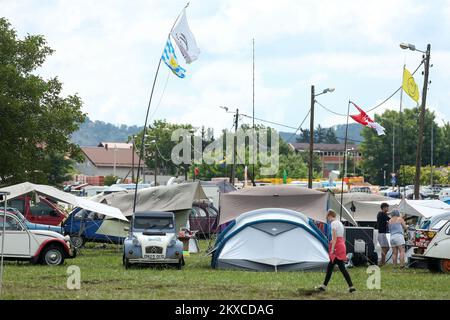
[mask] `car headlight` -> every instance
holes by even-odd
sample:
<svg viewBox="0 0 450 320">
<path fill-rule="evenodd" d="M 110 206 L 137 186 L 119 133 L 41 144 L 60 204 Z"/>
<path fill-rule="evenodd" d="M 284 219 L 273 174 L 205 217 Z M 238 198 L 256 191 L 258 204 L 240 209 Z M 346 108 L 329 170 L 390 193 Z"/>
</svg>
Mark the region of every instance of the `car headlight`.
<svg viewBox="0 0 450 320">
<path fill-rule="evenodd" d="M 171 247 L 175 245 L 176 243 L 176 239 L 174 236 L 170 242 L 169 242 L 168 246 Z"/>
<path fill-rule="evenodd" d="M 137 238 L 133 238 L 132 243 L 134 246 L 140 246 L 140 244 Z"/>
</svg>

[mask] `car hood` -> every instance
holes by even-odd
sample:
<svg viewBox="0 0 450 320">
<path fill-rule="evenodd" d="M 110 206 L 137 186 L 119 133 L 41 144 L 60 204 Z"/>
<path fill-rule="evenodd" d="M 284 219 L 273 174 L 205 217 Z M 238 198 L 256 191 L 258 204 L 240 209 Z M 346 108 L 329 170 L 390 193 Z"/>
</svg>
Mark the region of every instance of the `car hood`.
<svg viewBox="0 0 450 320">
<path fill-rule="evenodd" d="M 167 247 L 171 241 L 175 236 L 175 233 L 167 233 L 164 235 L 144 235 L 143 233 L 137 232 L 139 233 L 134 233 L 134 235 L 142 246 L 155 245 L 165 247 Z"/>
<path fill-rule="evenodd" d="M 52 231 L 63 234 L 62 227 L 47 225 L 43 224 L 39 224 L 35 223 L 27 222 L 27 227 L 32 230 L 41 230 L 39 231 L 48 230 Z"/>
<path fill-rule="evenodd" d="M 38 236 L 38 235 L 50 237 L 62 240 L 64 240 L 64 236 L 59 233 L 53 231 L 47 230 L 29 230 L 31 233 Z"/>
</svg>

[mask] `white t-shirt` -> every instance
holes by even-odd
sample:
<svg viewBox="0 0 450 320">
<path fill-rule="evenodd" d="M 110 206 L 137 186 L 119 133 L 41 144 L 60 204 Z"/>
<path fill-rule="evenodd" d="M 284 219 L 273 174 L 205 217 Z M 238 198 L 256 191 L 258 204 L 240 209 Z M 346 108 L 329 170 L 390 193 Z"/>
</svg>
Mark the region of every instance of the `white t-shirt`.
<svg viewBox="0 0 450 320">
<path fill-rule="evenodd" d="M 344 235 L 344 228 L 343 224 L 339 221 L 337 220 L 335 220 L 331 222 L 331 228 L 332 230 L 336 230 L 336 236 L 339 237 L 343 237 Z"/>
</svg>

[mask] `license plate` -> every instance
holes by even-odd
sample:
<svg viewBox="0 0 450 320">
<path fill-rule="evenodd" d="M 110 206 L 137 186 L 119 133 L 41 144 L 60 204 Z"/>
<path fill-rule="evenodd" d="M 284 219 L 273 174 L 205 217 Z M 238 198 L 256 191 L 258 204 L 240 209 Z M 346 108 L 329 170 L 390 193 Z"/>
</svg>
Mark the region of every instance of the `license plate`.
<svg viewBox="0 0 450 320">
<path fill-rule="evenodd" d="M 145 254 L 144 257 L 144 259 L 151 260 L 160 260 L 164 259 L 164 255 L 162 254 Z"/>
</svg>

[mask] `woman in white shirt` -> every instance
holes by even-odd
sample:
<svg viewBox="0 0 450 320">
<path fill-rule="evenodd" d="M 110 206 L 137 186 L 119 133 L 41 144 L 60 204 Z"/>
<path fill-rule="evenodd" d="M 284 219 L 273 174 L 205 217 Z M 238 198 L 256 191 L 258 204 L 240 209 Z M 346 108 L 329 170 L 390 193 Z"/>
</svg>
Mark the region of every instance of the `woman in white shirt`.
<svg viewBox="0 0 450 320">
<path fill-rule="evenodd" d="M 329 244 L 329 251 L 330 261 L 327 268 L 327 273 L 323 284 L 317 288 L 320 291 L 325 291 L 329 281 L 330 281 L 333 271 L 335 265 L 339 265 L 338 266 L 346 281 L 349 287 L 349 293 L 353 292 L 357 289 L 354 288 L 349 274 L 345 267 L 344 261 L 348 260 L 347 259 L 346 254 L 346 249 L 344 235 L 344 226 L 340 221 L 336 219 L 336 212 L 330 209 L 327 214 L 327 220 L 331 225 L 332 234 L 332 238 Z"/>
</svg>

